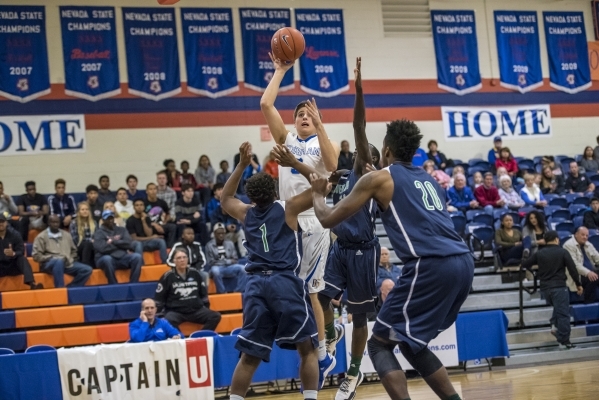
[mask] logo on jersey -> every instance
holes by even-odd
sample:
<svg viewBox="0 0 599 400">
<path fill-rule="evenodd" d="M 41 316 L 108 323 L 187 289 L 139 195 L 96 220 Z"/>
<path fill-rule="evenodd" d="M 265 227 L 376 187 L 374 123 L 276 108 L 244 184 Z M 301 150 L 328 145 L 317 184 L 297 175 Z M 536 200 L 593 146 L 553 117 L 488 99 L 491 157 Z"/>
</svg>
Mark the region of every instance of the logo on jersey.
<svg viewBox="0 0 599 400">
<path fill-rule="evenodd" d="M 160 282 L 157 286 L 156 291 L 156 293 L 158 293 L 162 292 L 163 288 L 162 284 Z"/>
<path fill-rule="evenodd" d="M 196 288 L 188 288 L 178 287 L 174 292 L 174 294 L 177 294 L 181 296 L 182 297 L 189 297 L 195 289 Z"/>
<path fill-rule="evenodd" d="M 360 251 L 362 250 L 357 250 L 356 252 L 356 256 L 360 256 L 364 254 Z"/>
<path fill-rule="evenodd" d="M 318 279 L 313 279 L 312 282 L 312 287 L 314 288 L 318 288 L 320 285 L 320 280 Z"/>
</svg>

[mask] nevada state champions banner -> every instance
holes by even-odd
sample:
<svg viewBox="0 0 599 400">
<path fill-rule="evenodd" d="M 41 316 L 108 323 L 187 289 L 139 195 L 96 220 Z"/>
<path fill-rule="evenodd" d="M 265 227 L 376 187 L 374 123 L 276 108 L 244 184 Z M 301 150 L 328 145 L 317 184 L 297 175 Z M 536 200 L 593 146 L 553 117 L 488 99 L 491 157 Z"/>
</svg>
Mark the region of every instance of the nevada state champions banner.
<svg viewBox="0 0 599 400">
<path fill-rule="evenodd" d="M 274 73 L 274 66 L 268 54 L 271 50 L 271 39 L 274 33 L 281 28 L 290 26 L 290 9 L 283 9 L 239 8 L 242 37 L 244 64 L 245 87 L 258 91 L 264 91 L 271 79 Z M 281 83 L 279 91 L 289 90 L 294 88 L 293 67 L 285 75 L 284 79 Z"/>
<path fill-rule="evenodd" d="M 554 88 L 572 94 L 588 89 L 592 84 L 591 80 L 586 36 L 583 13 L 579 12 L 543 12 L 543 16 L 550 73 L 550 85 Z"/>
<path fill-rule="evenodd" d="M 173 96 L 181 92 L 177 37 L 174 8 L 132 8 L 122 7 L 126 47 L 129 93 L 148 99 L 156 101 Z"/>
<path fill-rule="evenodd" d="M 235 59 L 234 37 L 232 19 L 232 12 L 230 8 L 181 8 L 181 14 L 187 73 L 187 89 L 191 92 L 213 98 L 221 97 L 239 90 Z"/>
<path fill-rule="evenodd" d="M 108 98 L 121 93 L 119 76 L 118 55 L 116 40 L 115 9 L 110 7 L 59 6 L 61 20 L 64 64 L 65 74 L 65 94 L 93 101 Z"/>
<path fill-rule="evenodd" d="M 431 15 L 438 79 L 438 87 L 453 93 L 461 95 L 473 92 L 482 88 L 481 78 L 479 68 L 476 29 L 474 12 L 469 10 L 432 10 Z"/>
<path fill-rule="evenodd" d="M 543 85 L 537 15 L 536 11 L 495 11 L 494 13 L 497 47 L 498 54 L 501 86 L 525 93 Z"/>
<path fill-rule="evenodd" d="M 325 97 L 333 97 L 349 89 L 348 75 L 345 46 L 343 16 L 342 10 L 312 9 L 295 9 L 296 28 L 304 35 L 306 43 L 306 49 L 300 60 L 300 81 L 301 89 L 313 95 Z"/>
<path fill-rule="evenodd" d="M 0 95 L 12 100 L 24 103 L 50 93 L 50 87 L 45 22 L 45 11 L 43 6 L 0 6 Z"/>
</svg>

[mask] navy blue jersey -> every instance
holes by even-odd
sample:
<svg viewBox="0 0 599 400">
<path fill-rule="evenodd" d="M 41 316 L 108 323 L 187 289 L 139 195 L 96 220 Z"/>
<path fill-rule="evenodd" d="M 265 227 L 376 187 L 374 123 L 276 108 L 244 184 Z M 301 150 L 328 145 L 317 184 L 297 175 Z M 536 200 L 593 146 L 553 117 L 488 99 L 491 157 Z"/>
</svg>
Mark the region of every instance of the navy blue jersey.
<svg viewBox="0 0 599 400">
<path fill-rule="evenodd" d="M 332 228 L 333 233 L 340 239 L 347 242 L 357 243 L 368 242 L 372 241 L 375 236 L 376 202 L 372 199 L 367 203 L 354 215 Z M 348 171 L 340 177 L 339 181 L 333 193 L 333 201 L 335 205 L 344 198 L 351 192 L 358 181 L 359 178 L 353 169 Z"/>
<path fill-rule="evenodd" d="M 390 241 L 396 254 L 405 262 L 418 257 L 433 257 L 448 256 L 469 253 L 468 248 L 456 231 L 446 208 L 445 192 L 431 176 L 421 168 L 396 163 L 384 169 L 389 171 L 394 183 L 394 193 L 388 208 L 382 215 L 382 220 Z"/>
<path fill-rule="evenodd" d="M 248 252 L 248 262 L 245 268 L 247 272 L 252 272 L 272 270 L 282 271 L 287 270 L 297 273 L 299 269 L 302 254 L 301 231 L 298 223 L 298 231 L 292 230 L 287 224 L 285 218 L 285 201 L 275 201 L 266 208 L 252 207 L 247 212 L 245 220 L 245 230 L 246 240 L 244 244 Z"/>
</svg>

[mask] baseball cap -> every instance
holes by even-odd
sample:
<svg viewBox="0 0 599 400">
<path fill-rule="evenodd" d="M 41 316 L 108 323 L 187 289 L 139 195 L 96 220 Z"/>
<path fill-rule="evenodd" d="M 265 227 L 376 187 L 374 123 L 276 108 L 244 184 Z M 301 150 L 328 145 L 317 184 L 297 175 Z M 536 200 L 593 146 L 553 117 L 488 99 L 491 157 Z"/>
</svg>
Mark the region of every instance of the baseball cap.
<svg viewBox="0 0 599 400">
<path fill-rule="evenodd" d="M 501 142 L 502 140 L 503 139 L 499 136 L 497 136 L 494 138 L 494 142 Z"/>
<path fill-rule="evenodd" d="M 213 228 L 213 232 L 214 232 L 219 229 L 227 230 L 226 229 L 226 228 L 224 224 L 222 223 L 216 223 Z"/>
<path fill-rule="evenodd" d="M 105 220 L 109 218 L 110 217 L 114 217 L 114 213 L 110 210 L 104 210 L 102 213 L 102 220 Z"/>
</svg>

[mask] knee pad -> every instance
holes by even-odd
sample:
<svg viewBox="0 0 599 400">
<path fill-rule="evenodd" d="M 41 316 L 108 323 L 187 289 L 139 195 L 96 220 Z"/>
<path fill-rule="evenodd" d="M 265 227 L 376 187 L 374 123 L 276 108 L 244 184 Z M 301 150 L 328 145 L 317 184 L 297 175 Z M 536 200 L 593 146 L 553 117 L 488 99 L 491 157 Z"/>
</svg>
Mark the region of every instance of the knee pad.
<svg viewBox="0 0 599 400">
<path fill-rule="evenodd" d="M 394 354 L 395 344 L 388 344 L 379 340 L 373 336 L 367 342 L 368 353 L 374 367 L 381 379 L 391 372 L 402 370 L 400 365 Z"/>
<path fill-rule="evenodd" d="M 367 315 L 363 313 L 359 314 L 353 314 L 352 316 L 352 320 L 354 328 L 362 328 L 367 326 Z"/>
<path fill-rule="evenodd" d="M 331 304 L 331 298 L 323 294 L 319 293 L 317 295 L 319 303 L 320 303 L 323 310 L 327 310 L 330 308 Z"/>
<path fill-rule="evenodd" d="M 403 355 L 406 359 L 419 373 L 424 378 L 425 378 L 431 375 L 444 366 L 439 359 L 426 347 L 425 347 L 417 353 L 414 353 L 408 344 L 401 342 L 399 347 Z"/>
</svg>

